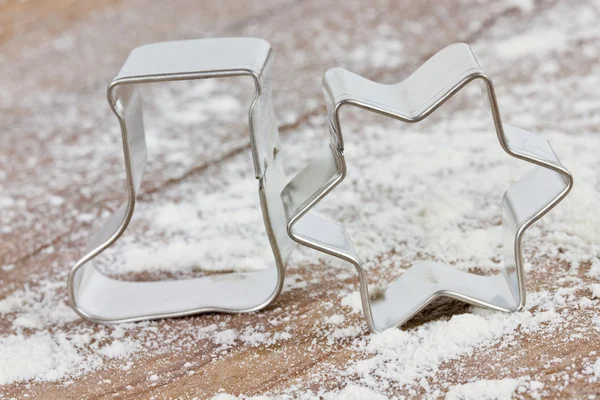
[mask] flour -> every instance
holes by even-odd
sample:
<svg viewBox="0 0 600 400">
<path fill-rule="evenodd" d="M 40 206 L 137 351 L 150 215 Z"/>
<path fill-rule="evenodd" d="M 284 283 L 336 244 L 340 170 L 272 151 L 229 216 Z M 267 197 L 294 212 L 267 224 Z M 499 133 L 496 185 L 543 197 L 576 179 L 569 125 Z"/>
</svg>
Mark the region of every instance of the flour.
<svg viewBox="0 0 600 400">
<path fill-rule="evenodd" d="M 530 332 L 540 330 L 551 331 L 560 326 L 561 316 L 555 312 L 552 304 L 546 303 L 542 306 L 547 310 L 533 314 L 528 311 L 512 314 L 506 314 L 473 309 L 473 314 L 456 315 L 447 321 L 435 321 L 406 332 L 390 329 L 362 344 L 364 349 L 376 355 L 358 362 L 349 371 L 365 383 L 372 382 L 371 377 L 375 376 L 380 378 L 387 384 L 397 385 L 401 387 L 416 383 L 422 385 L 422 380 L 437 373 L 441 364 L 469 353 L 475 348 L 489 345 L 499 338 L 503 337 L 508 338 L 518 329 Z"/>
<path fill-rule="evenodd" d="M 586 375 L 590 376 L 588 380 L 590 384 L 591 383 L 595 383 L 600 381 L 600 358 L 597 358 L 594 362 L 587 365 L 582 372 Z"/>
<path fill-rule="evenodd" d="M 327 319 L 327 322 L 333 325 L 339 325 L 343 323 L 345 319 L 346 318 L 342 315 L 340 314 L 336 314 L 334 315 L 333 315 Z"/>
<path fill-rule="evenodd" d="M 600 284 L 592 284 L 594 285 L 590 285 L 590 290 L 592 293 L 592 298 L 600 299 Z"/>
<path fill-rule="evenodd" d="M 484 400 L 507 399 L 511 399 L 516 392 L 524 392 L 529 390 L 529 395 L 533 398 L 540 398 L 538 391 L 544 387 L 542 383 L 534 381 L 529 381 L 526 379 L 514 379 L 509 378 L 501 380 L 481 380 L 461 385 L 451 386 L 445 397 L 446 400 Z"/>
<path fill-rule="evenodd" d="M 359 291 L 355 291 L 350 293 L 341 298 L 341 305 L 350 308 L 353 313 L 362 313 L 362 303 L 361 296 Z"/>
<path fill-rule="evenodd" d="M 212 315 L 112 326 L 96 325 L 84 321 L 67 306 L 66 273 L 92 231 L 120 203 L 122 163 L 118 125 L 109 117 L 102 91 L 90 104 L 65 96 L 61 73 L 47 72 L 59 85 L 42 93 L 2 78 L 1 108 L 11 110 L 57 108 L 9 123 L 9 151 L 27 155 L 21 162 L 31 171 L 52 155 L 53 169 L 36 184 L 20 179 L 6 153 L 0 152 L 0 183 L 1 233 L 7 235 L 21 227 L 32 227 L 32 239 L 17 250 L 10 248 L 0 271 L 0 384 L 18 388 L 25 394 L 39 382 L 69 385 L 99 375 L 104 369 L 122 374 L 138 372 L 145 361 L 190 354 L 183 367 L 184 377 L 197 375 L 225 358 L 248 354 L 245 364 L 261 357 L 286 362 L 299 379 L 291 378 L 262 396 L 238 396 L 242 399 L 378 399 L 410 397 L 484 398 L 503 397 L 548 397 L 581 382 L 596 384 L 600 381 L 600 361 L 596 353 L 580 357 L 564 352 L 566 344 L 588 346 L 600 334 L 600 227 L 598 176 L 600 157 L 597 43 L 597 20 L 589 4 L 545 6 L 531 0 L 512 0 L 486 5 L 502 16 L 483 28 L 476 23 L 459 37 L 473 37 L 473 48 L 496 85 L 503 120 L 546 136 L 577 180 L 570 197 L 529 229 L 524 237 L 528 296 L 525 310 L 510 314 L 467 308 L 374 335 L 368 334 L 353 266 L 307 249 L 297 249 L 291 258 L 281 299 L 269 308 L 253 315 Z M 346 226 L 368 274 L 373 296 L 414 264 L 429 259 L 466 271 L 494 275 L 504 268 L 500 201 L 504 190 L 532 167 L 506 155 L 498 144 L 487 109 L 481 107 L 475 86 L 470 86 L 420 124 L 404 124 L 353 110 L 343 117 L 348 173 L 345 181 L 316 208 L 316 213 Z M 199 274 L 257 270 L 274 265 L 256 193 L 246 123 L 252 83 L 207 81 L 149 89 L 146 111 L 150 165 L 133 220 L 122 238 L 99 257 L 98 268 L 112 276 L 180 279 Z M 317 32 L 327 32 L 331 23 L 325 15 L 309 28 L 324 63 L 309 70 L 306 52 L 287 52 L 275 68 L 302 76 L 315 72 L 302 93 L 279 71 L 276 99 L 282 130 L 283 150 L 290 177 L 327 144 L 327 129 L 319 87 L 320 73 L 339 62 L 378 81 L 397 82 L 442 40 L 416 48 L 403 28 L 424 36 L 421 21 L 406 20 L 400 27 L 384 20 L 367 36 L 359 29 L 341 32 L 334 42 Z M 66 52 L 80 40 L 68 33 L 51 42 L 54 51 Z M 158 386 L 172 377 L 156 369 L 141 374 L 145 383 Z M 30 254 L 49 237 L 53 239 L 37 256 L 20 262 L 20 253 Z M 14 273 L 24 267 L 36 271 L 12 287 Z M 313 365 L 295 364 L 294 354 L 305 350 Z M 384 17 L 371 10 L 351 13 L 369 21 Z M 279 51 L 288 51 L 293 38 L 276 36 Z M 112 39 L 101 54 L 115 65 Z M 239 398 L 221 392 L 215 399 L 230 400 Z M 535 366 L 518 361 L 535 355 Z M 586 65 L 586 70 L 571 72 L 573 65 Z M 57 223 L 41 225 L 39 215 Z M 247 34 L 261 34 L 259 23 Z M 89 87 L 101 86 L 94 76 Z M 83 209 L 70 209 L 75 200 Z M 42 46 L 31 53 L 48 51 Z"/>
<path fill-rule="evenodd" d="M 358 336 L 361 333 L 362 329 L 360 326 L 349 326 L 351 327 L 339 328 L 335 329 L 331 336 L 332 339 L 336 339 L 351 338 Z"/>
<path fill-rule="evenodd" d="M 15 334 L 0 338 L 0 384 L 7 384 L 15 381 L 28 380 L 37 380 L 48 381 L 60 379 L 66 376 L 77 376 L 95 369 L 102 363 L 101 358 L 97 356 L 92 356 L 87 359 L 83 356 L 79 347 L 89 345 L 90 337 L 76 336 L 68 337 L 64 334 L 52 335 L 47 332 L 41 332 L 27 338 L 21 334 Z"/>
<path fill-rule="evenodd" d="M 233 345 L 238 337 L 238 333 L 234 330 L 230 329 L 214 333 L 213 335 L 213 339 L 216 344 L 225 345 Z"/>
</svg>

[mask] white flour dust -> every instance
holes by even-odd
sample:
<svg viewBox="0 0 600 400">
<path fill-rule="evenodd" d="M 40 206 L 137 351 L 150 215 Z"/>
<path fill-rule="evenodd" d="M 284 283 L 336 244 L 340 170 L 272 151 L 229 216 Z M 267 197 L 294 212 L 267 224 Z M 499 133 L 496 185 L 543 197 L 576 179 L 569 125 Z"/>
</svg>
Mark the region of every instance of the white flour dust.
<svg viewBox="0 0 600 400">
<path fill-rule="evenodd" d="M 66 304 L 66 260 L 76 260 L 85 239 L 123 198 L 113 178 L 122 172 L 117 126 L 106 123 L 104 98 L 58 117 L 37 114 L 28 122 L 14 121 L 16 131 L 33 132 L 8 143 L 15 153 L 30 155 L 19 160 L 31 170 L 48 154 L 58 155 L 43 182 L 16 187 L 7 183 L 22 176 L 1 152 L 0 184 L 1 235 L 22 235 L 21 226 L 50 232 L 56 240 L 26 262 L 36 272 L 11 287 L 11 277 L 22 266 L 13 248 L 0 270 L 0 385 L 27 393 L 38 382 L 68 386 L 93 376 L 104 382 L 106 373 L 155 387 L 175 379 L 155 364 L 140 372 L 138 365 L 177 353 L 184 360 L 175 366 L 191 377 L 246 351 L 244 365 L 250 371 L 269 371 L 272 365 L 260 364 L 260 354 L 285 359 L 293 368 L 301 357 L 320 360 L 261 396 L 229 395 L 225 386 L 212 400 L 255 399 L 399 399 L 408 397 L 461 399 L 538 398 L 567 391 L 578 382 L 596 386 L 600 381 L 600 353 L 564 354 L 565 343 L 591 349 L 600 332 L 600 220 L 598 209 L 600 156 L 598 30 L 589 8 L 560 5 L 539 11 L 539 2 L 510 0 L 489 6 L 517 11 L 523 18 L 519 24 L 499 21 L 475 38 L 472 46 L 495 83 L 504 121 L 539 133 L 548 139 L 577 180 L 571 196 L 528 230 L 524 240 L 529 297 L 524 311 L 508 314 L 470 308 L 371 336 L 367 329 L 352 267 L 307 249 L 297 249 L 289 263 L 281 302 L 251 317 L 222 314 L 112 326 L 97 325 L 81 320 Z M 345 225 L 377 291 L 418 261 L 435 260 L 465 271 L 493 274 L 504 268 L 500 202 L 505 189 L 532 167 L 508 156 L 498 145 L 489 114 L 474 98 L 475 88 L 469 87 L 421 124 L 408 125 L 353 111 L 343 117 L 349 175 L 317 208 L 318 214 Z M 274 265 L 259 206 L 244 124 L 250 99 L 240 95 L 252 87 L 208 82 L 153 91 L 148 105 L 149 191 L 139 199 L 134 219 L 124 236 L 97 260 L 104 273 L 120 277 L 183 278 L 198 274 L 256 270 Z M 322 106 L 317 88 L 301 105 L 291 105 L 281 89 L 281 122 L 294 127 L 281 132 L 289 173 L 297 172 L 328 141 L 324 115 L 313 118 L 308 113 Z M 315 33 L 316 46 L 333 61 L 347 60 L 353 70 L 366 75 L 376 69 L 395 71 L 415 49 L 390 21 L 348 52 L 337 50 Z M 78 142 L 79 129 L 111 131 L 94 142 Z M 8 109 L 34 100 L 1 93 L 0 105 Z M 67 33 L 53 44 L 57 51 L 65 51 L 77 44 Z M 303 72 L 307 62 L 300 53 L 281 58 Z M 28 207 L 64 224 L 47 226 Z M 419 24 L 408 20 L 406 30 L 423 35 Z M 590 66 L 583 72 L 568 72 L 573 64 Z M 327 20 L 319 20 L 313 29 L 329 29 Z M 529 356 L 535 358 L 535 366 L 518 363 Z M 346 31 L 339 42 L 357 40 Z M 75 199 L 87 208 L 70 210 Z M 72 110 L 73 98 L 60 98 Z M 532 354 L 526 354 L 521 345 L 526 340 Z M 34 101 L 49 101 L 51 92 Z M 199 125 L 211 133 L 198 135 Z M 175 186 L 164 183 L 184 177 Z M 532 22 L 524 16 L 539 13 Z M 78 190 L 62 193 L 67 185 Z M 576 43 L 581 52 L 569 51 Z M 56 252 L 67 254 L 55 261 Z"/>
</svg>

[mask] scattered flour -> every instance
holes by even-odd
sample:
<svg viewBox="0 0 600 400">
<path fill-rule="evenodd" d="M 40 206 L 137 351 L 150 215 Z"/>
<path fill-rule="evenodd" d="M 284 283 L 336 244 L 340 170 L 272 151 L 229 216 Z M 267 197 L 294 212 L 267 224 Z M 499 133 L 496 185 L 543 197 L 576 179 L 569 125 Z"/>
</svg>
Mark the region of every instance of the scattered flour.
<svg viewBox="0 0 600 400">
<path fill-rule="evenodd" d="M 592 293 L 592 298 L 595 298 L 600 299 L 600 284 L 593 284 L 589 286 Z"/>
<path fill-rule="evenodd" d="M 423 378 L 436 375 L 441 364 L 471 352 L 476 348 L 486 347 L 500 338 L 510 341 L 510 337 L 518 331 L 530 334 L 536 332 L 551 332 L 559 328 L 563 319 L 555 309 L 565 302 L 565 297 L 572 291 L 567 291 L 562 295 L 543 292 L 530 294 L 530 308 L 537 308 L 535 314 L 528 310 L 519 313 L 509 314 L 473 309 L 473 314 L 456 315 L 447 321 L 434 321 L 409 330 L 389 329 L 382 333 L 361 341 L 358 347 L 375 356 L 357 362 L 345 372 L 353 380 L 358 379 L 358 383 L 376 390 L 384 390 L 391 387 L 404 388 L 411 387 L 416 384 L 424 389 L 429 388 Z M 539 389 L 538 385 L 532 382 L 527 390 Z"/>
<path fill-rule="evenodd" d="M 238 400 L 239 398 L 235 396 L 227 394 L 222 393 L 212 397 L 211 400 Z"/>
<path fill-rule="evenodd" d="M 0 338 L 0 384 L 8 384 L 16 381 L 29 380 L 50 381 L 60 379 L 66 376 L 76 376 L 92 370 L 102 363 L 101 357 L 94 356 L 86 360 L 77 347 L 89 344 L 90 338 L 81 336 L 75 337 L 68 337 L 64 334 L 52 335 L 47 332 L 41 332 L 28 337 L 18 334 L 7 336 Z"/>
<path fill-rule="evenodd" d="M 543 386 L 540 382 L 530 381 L 527 379 L 514 379 L 508 378 L 500 380 L 482 380 L 454 386 L 450 387 L 446 395 L 445 399 L 450 400 L 494 400 L 511 399 L 516 392 L 524 392 L 531 388 L 534 390 L 528 393 L 533 398 L 539 398 L 539 391 Z"/>
<path fill-rule="evenodd" d="M 535 0 L 509 0 L 507 2 L 509 5 L 513 5 L 521 10 L 523 13 L 527 13 L 533 11 L 535 7 Z"/>
<path fill-rule="evenodd" d="M 10 271 L 14 269 L 14 264 L 10 264 L 2 266 L 2 270 L 6 272 Z"/>
<path fill-rule="evenodd" d="M 296 274 L 288 274 L 285 278 L 284 286 L 283 291 L 284 293 L 295 289 L 299 289 L 306 288 L 308 284 L 300 275 Z"/>
<path fill-rule="evenodd" d="M 586 16 L 590 9 L 557 4 L 559 19 L 540 27 L 520 24 L 520 34 L 513 35 L 512 18 L 498 20 L 474 46 L 496 83 L 503 117 L 533 131 L 541 128 L 578 181 L 570 197 L 526 232 L 528 285 L 535 285 L 524 311 L 508 315 L 471 308 L 468 313 L 439 318 L 404 330 L 390 329 L 379 335 L 368 335 L 361 315 L 335 314 L 340 304 L 359 314 L 363 307 L 354 283 L 343 282 L 356 276 L 349 266 L 321 257 L 326 270 L 335 269 L 335 282 L 343 288 L 332 293 L 315 285 L 331 277 L 315 269 L 307 279 L 302 262 L 315 262 L 315 254 L 291 260 L 284 291 L 332 295 L 332 311 L 313 321 L 316 345 L 343 346 L 354 356 L 341 366 L 325 365 L 326 372 L 308 376 L 305 381 L 264 398 L 384 399 L 387 392 L 402 392 L 413 398 L 431 395 L 459 398 L 535 397 L 544 389 L 536 370 L 524 367 L 531 378 L 514 378 L 494 364 L 500 379 L 447 384 L 453 361 L 508 349 L 516 358 L 523 337 L 555 341 L 596 337 L 600 331 L 598 304 L 600 297 L 600 214 L 596 212 L 598 199 L 597 171 L 600 166 L 598 128 L 598 70 L 593 62 L 588 72 L 555 80 L 553 74 L 597 53 L 597 21 Z M 388 121 L 348 118 L 345 134 L 349 164 L 347 180 L 335 192 L 335 201 L 318 205 L 318 213 L 345 224 L 370 273 L 392 282 L 406 267 L 424 259 L 445 262 L 463 270 L 493 273 L 502 269 L 502 233 L 499 202 L 502 190 L 529 169 L 501 151 L 489 125 L 490 119 L 484 109 L 458 109 L 450 103 L 432 115 L 433 123 L 405 126 Z M 0 316 L 7 326 L 0 334 L 0 384 L 69 380 L 104 367 L 130 369 L 135 357 L 187 351 L 206 339 L 218 348 L 205 356 L 212 359 L 239 348 L 280 345 L 302 333 L 294 330 L 303 317 L 293 306 L 255 326 L 229 326 L 236 317 L 219 316 L 214 323 L 198 328 L 199 319 L 130 324 L 113 328 L 83 323 L 66 303 L 64 265 L 50 267 L 51 275 L 33 275 L 17 290 L 1 286 Z M 160 199 L 149 196 L 140 199 L 134 222 L 123 237 L 103 255 L 102 270 L 112 274 L 168 272 L 178 276 L 203 271 L 257 270 L 273 264 L 256 196 L 256 181 L 249 177 L 252 167 L 245 154 L 208 168 L 198 182 L 192 175 L 174 189 L 162 189 Z M 248 111 L 236 97 L 217 91 L 213 80 L 199 83 L 184 102 L 196 106 L 181 110 L 178 91 L 155 99 L 172 114 L 160 124 L 149 124 L 148 146 L 151 155 L 159 158 L 150 175 L 172 162 L 175 177 L 197 166 L 197 157 L 191 157 L 187 149 L 209 149 L 199 157 L 214 160 L 211 149 L 232 150 L 230 137 L 215 128 L 214 135 L 195 135 L 192 142 L 168 128 L 176 123 L 191 129 L 214 118 L 213 113 Z M 351 59 L 357 72 L 369 72 L 374 65 L 393 72 L 414 50 L 395 34 L 396 27 L 382 23 L 375 36 L 356 45 L 340 59 Z M 57 171 L 77 170 L 73 160 L 84 160 L 86 171 L 104 171 L 97 187 L 109 187 L 111 174 L 105 171 L 111 160 L 113 149 L 90 158 L 92 147 L 68 146 L 59 134 L 57 140 L 45 142 L 44 153 L 61 154 Z M 591 384 L 600 381 L 600 358 L 572 361 L 553 356 L 539 361 L 539 370 L 568 362 L 553 383 L 555 389 L 568 386 L 580 374 Z M 283 139 L 296 156 L 289 158 L 290 172 L 301 168 L 322 143 L 327 128 L 318 131 L 312 123 Z M 19 226 L 28 198 L 0 196 L 3 215 L 2 233 L 10 232 L 8 226 Z M 501 7 L 518 8 L 523 13 L 534 13 L 539 2 L 508 0 Z M 44 203 L 59 214 L 72 199 L 59 195 L 48 197 Z M 318 388 L 331 381 L 343 389 L 298 395 L 308 384 Z M 87 224 L 95 221 L 100 212 L 83 212 L 74 219 Z M 0 280 L 20 266 L 9 259 L 0 271 Z M 31 130 L 47 131 L 48 120 L 33 120 Z M 64 186 L 64 181 L 50 177 L 46 192 Z M 83 187 L 80 194 L 92 200 L 99 192 Z M 77 43 L 67 39 L 53 44 L 63 50 Z M 571 43 L 583 42 L 581 52 L 568 52 Z M 13 101 L 3 93 L 0 101 L 9 109 Z M 96 123 L 77 116 L 75 126 Z M 563 102 L 578 93 L 572 108 Z M 228 400 L 238 398 L 222 393 L 214 398 Z M 574 292 L 592 291 L 589 300 Z M 151 373 L 147 380 L 157 383 L 159 376 Z M 10 172 L 0 171 L 2 185 Z M 503 86 L 503 78 L 515 80 Z"/>
<path fill-rule="evenodd" d="M 362 328 L 359 326 L 348 326 L 350 327 L 339 328 L 335 329 L 331 336 L 332 339 L 336 339 L 351 338 L 358 336 L 362 331 Z"/>
<path fill-rule="evenodd" d="M 583 373 L 587 375 L 590 375 L 589 382 L 591 383 L 595 383 L 600 381 L 600 358 L 599 358 L 592 364 L 591 364 L 585 368 L 584 367 Z"/>
<path fill-rule="evenodd" d="M 536 31 L 531 31 L 518 35 L 514 36 L 507 40 L 496 45 L 497 52 L 500 57 L 510 59 L 516 59 L 533 55 L 539 56 L 552 51 L 559 51 L 565 48 L 568 39 L 567 35 L 559 30 L 554 29 L 542 32 Z"/>
<path fill-rule="evenodd" d="M 594 382 L 598 382 L 596 381 L 600 380 L 600 359 L 597 359 L 595 363 L 592 368 L 593 372 Z"/>
<path fill-rule="evenodd" d="M 383 395 L 365 387 L 353 384 L 349 384 L 340 391 L 321 393 L 318 395 L 311 393 L 307 393 L 294 397 L 293 398 L 303 400 L 312 400 L 316 399 L 333 400 L 386 400 L 391 399 L 387 396 Z M 237 397 L 229 394 L 221 393 L 211 398 L 210 400 L 259 400 L 292 399 L 293 397 L 281 396 L 244 396 L 244 395 Z"/>
<path fill-rule="evenodd" d="M 138 342 L 132 341 L 124 341 L 114 340 L 113 342 L 97 351 L 108 358 L 119 358 L 124 357 L 136 351 L 139 346 Z"/>
<path fill-rule="evenodd" d="M 334 393 L 326 394 L 323 398 L 334 400 L 334 399 L 341 400 L 385 400 L 390 398 L 368 388 L 352 384 L 350 384 L 338 393 Z"/>
<path fill-rule="evenodd" d="M 346 318 L 342 315 L 340 314 L 336 314 L 331 316 L 327 319 L 327 321 L 328 323 L 334 325 L 339 325 L 343 323 L 345 319 Z"/>
<path fill-rule="evenodd" d="M 362 313 L 362 302 L 360 292 L 356 291 L 349 293 L 341 298 L 341 305 L 346 307 L 350 307 L 353 313 Z"/>
<path fill-rule="evenodd" d="M 220 331 L 213 334 L 213 340 L 216 344 L 225 345 L 233 345 L 238 337 L 238 334 L 235 330 L 231 329 L 227 329 L 229 330 Z"/>
</svg>

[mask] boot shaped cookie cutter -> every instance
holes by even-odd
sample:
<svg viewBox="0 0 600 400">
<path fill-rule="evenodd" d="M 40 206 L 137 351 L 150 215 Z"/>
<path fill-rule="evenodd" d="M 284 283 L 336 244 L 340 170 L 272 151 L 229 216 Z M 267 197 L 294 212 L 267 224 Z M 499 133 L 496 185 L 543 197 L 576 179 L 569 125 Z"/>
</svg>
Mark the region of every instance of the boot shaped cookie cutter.
<svg viewBox="0 0 600 400">
<path fill-rule="evenodd" d="M 286 262 L 294 243 L 286 233 L 286 219 L 280 195 L 286 183 L 284 167 L 278 154 L 279 134 L 273 110 L 271 86 L 272 52 L 268 41 L 252 38 L 222 38 L 160 43 L 139 47 L 132 52 L 118 75 L 108 87 L 108 99 L 110 106 L 120 122 L 128 189 L 128 199 L 102 226 L 87 248 L 83 257 L 73 266 L 68 279 L 68 292 L 71 305 L 80 316 L 98 323 L 116 323 L 187 315 L 211 311 L 231 313 L 250 312 L 264 308 L 276 298 L 282 288 Z M 276 263 L 270 268 L 254 272 L 236 273 L 190 279 L 152 282 L 135 282 L 115 280 L 100 273 L 90 261 L 121 236 L 132 217 L 147 158 L 141 99 L 138 86 L 143 83 L 228 77 L 247 76 L 252 78 L 255 84 L 256 94 L 249 111 L 249 127 L 254 165 L 264 222 Z"/>
<path fill-rule="evenodd" d="M 459 43 L 447 47 L 436 54 L 404 81 L 395 85 L 378 84 L 340 68 L 333 68 L 326 73 L 324 79 L 324 93 L 327 103 L 331 137 L 330 147 L 295 176 L 285 188 L 282 195 L 288 220 L 288 233 L 298 243 L 347 261 L 354 265 L 359 276 L 362 307 L 371 332 L 379 332 L 394 326 L 400 326 L 438 297 L 445 296 L 490 309 L 505 311 L 517 311 L 524 307 L 526 299 L 522 238 L 526 229 L 550 210 L 567 195 L 573 184 L 572 176 L 561 163 L 548 142 L 540 136 L 502 123 L 492 83 L 479 65 L 468 45 Z M 383 296 L 370 299 L 366 272 L 356 254 L 350 237 L 343 227 L 307 213 L 311 208 L 342 182 L 346 173 L 346 165 L 339 111 L 343 105 L 351 105 L 409 123 L 420 122 L 469 83 L 478 79 L 483 85 L 484 102 L 489 105 L 500 145 L 509 155 L 536 165 L 534 169 L 510 187 L 505 193 L 502 201 L 504 258 L 505 267 L 502 273 L 492 276 L 481 276 L 457 270 L 437 262 L 421 262 L 411 267 L 394 282 L 388 285 Z"/>
</svg>

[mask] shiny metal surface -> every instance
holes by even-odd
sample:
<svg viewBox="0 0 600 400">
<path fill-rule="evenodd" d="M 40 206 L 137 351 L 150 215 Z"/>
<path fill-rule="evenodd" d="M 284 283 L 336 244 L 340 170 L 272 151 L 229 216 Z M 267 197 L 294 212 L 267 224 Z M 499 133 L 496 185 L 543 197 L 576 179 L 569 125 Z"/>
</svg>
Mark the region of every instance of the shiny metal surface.
<svg viewBox="0 0 600 400">
<path fill-rule="evenodd" d="M 394 326 L 400 326 L 439 296 L 446 296 L 478 306 L 504 311 L 520 311 L 526 303 L 526 295 L 522 241 L 525 230 L 560 202 L 572 188 L 573 182 L 571 174 L 560 162 L 549 143 L 540 136 L 502 123 L 492 82 L 480 67 L 468 45 L 460 43 L 446 47 L 436 54 L 403 82 L 393 85 L 378 84 L 340 68 L 333 68 L 326 73 L 324 79 L 324 93 L 327 105 L 331 137 L 330 146 L 292 179 L 283 190 L 282 196 L 288 221 L 287 228 L 290 237 L 296 242 L 347 261 L 354 265 L 359 275 L 363 311 L 371 332 L 379 332 Z M 310 214 L 309 210 L 343 181 L 346 171 L 340 109 L 347 105 L 358 107 L 409 123 L 416 123 L 425 118 L 466 85 L 475 80 L 481 82 L 485 101 L 490 109 L 499 143 L 507 154 L 535 165 L 533 170 L 507 189 L 502 200 L 504 259 L 505 268 L 501 274 L 490 276 L 480 276 L 460 271 L 436 262 L 421 262 L 411 267 L 395 281 L 386 286 L 385 294 L 374 299 L 370 298 L 366 272 L 354 249 L 351 239 L 342 226 Z"/>
<path fill-rule="evenodd" d="M 278 157 L 279 135 L 273 109 L 271 85 L 272 52 L 269 44 L 265 40 L 250 38 L 222 38 L 151 44 L 135 49 L 130 55 L 119 74 L 108 87 L 108 101 L 121 126 L 128 192 L 128 200 L 103 224 L 86 249 L 84 255 L 71 269 L 68 280 L 68 292 L 71 305 L 81 317 L 100 323 L 113 323 L 179 316 L 212 311 L 231 313 L 250 312 L 264 308 L 281 292 L 286 261 L 293 248 L 293 243 L 286 233 L 286 219 L 280 196 L 286 181 L 282 160 Z M 145 136 L 139 85 L 144 83 L 224 77 L 248 76 L 255 82 L 256 94 L 249 111 L 249 127 L 254 165 L 265 226 L 276 262 L 269 268 L 255 272 L 234 273 L 183 280 L 148 282 L 135 282 L 115 280 L 101 274 L 90 262 L 123 234 L 133 214 L 147 159 Z"/>
</svg>

